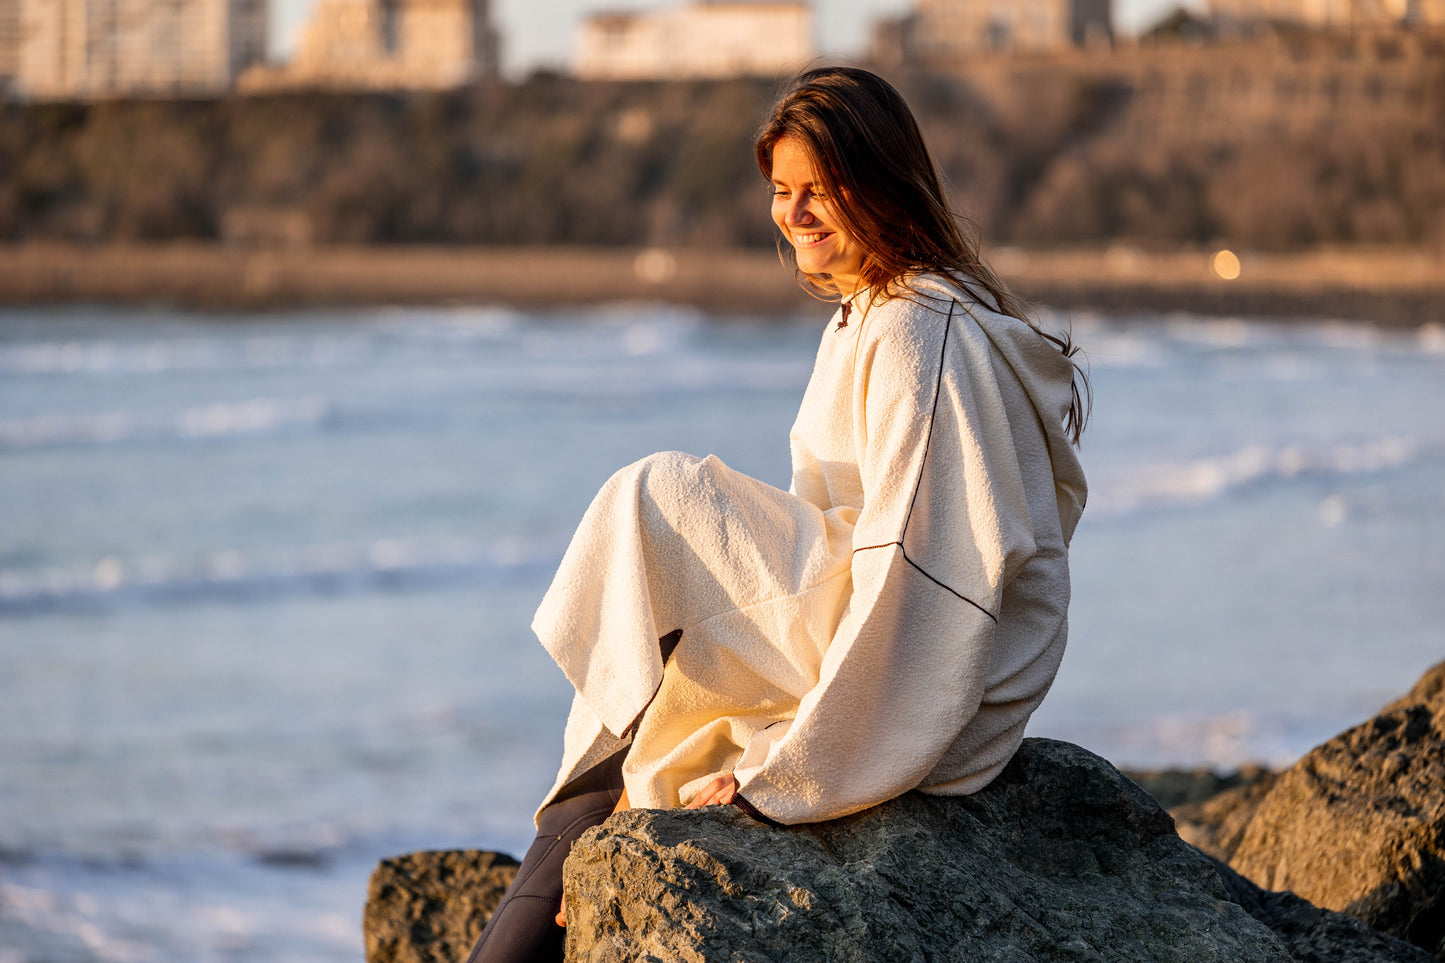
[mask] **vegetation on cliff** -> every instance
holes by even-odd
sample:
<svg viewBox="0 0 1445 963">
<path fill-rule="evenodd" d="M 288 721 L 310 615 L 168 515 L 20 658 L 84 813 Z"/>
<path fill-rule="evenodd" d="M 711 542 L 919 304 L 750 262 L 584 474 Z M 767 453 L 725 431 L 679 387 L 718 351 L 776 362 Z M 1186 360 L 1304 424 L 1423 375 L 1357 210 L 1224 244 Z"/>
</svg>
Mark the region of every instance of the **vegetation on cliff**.
<svg viewBox="0 0 1445 963">
<path fill-rule="evenodd" d="M 0 240 L 282 240 L 324 243 L 402 243 L 771 246 L 765 191 L 751 158 L 750 137 L 777 88 L 769 81 L 590 83 L 540 74 L 519 84 L 491 83 L 453 92 L 400 94 L 280 93 L 204 101 L 118 101 L 89 104 L 7 104 L 0 108 Z M 1419 44 L 1402 63 L 1279 59 L 1224 55 L 986 64 L 944 77 L 900 73 L 894 77 L 914 105 L 947 178 L 991 242 L 1041 245 L 1123 240 L 1148 247 L 1215 242 L 1277 250 L 1323 243 L 1445 246 L 1445 52 Z"/>
</svg>

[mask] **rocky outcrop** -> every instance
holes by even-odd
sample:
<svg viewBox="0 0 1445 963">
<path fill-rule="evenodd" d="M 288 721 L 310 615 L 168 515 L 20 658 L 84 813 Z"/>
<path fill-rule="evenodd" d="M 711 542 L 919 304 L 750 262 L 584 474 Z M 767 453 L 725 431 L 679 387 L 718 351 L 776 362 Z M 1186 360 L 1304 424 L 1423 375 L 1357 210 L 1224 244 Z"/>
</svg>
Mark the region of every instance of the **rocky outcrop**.
<svg viewBox="0 0 1445 963">
<path fill-rule="evenodd" d="M 1125 775 L 1142 787 L 1172 813 L 1179 807 L 1211 800 L 1230 790 L 1254 784 L 1270 776 L 1272 771 L 1257 765 L 1248 765 L 1224 774 L 1208 768 L 1155 770 L 1151 771 L 1123 770 Z"/>
<path fill-rule="evenodd" d="M 363 924 L 367 963 L 459 963 L 464 960 L 488 918 L 514 877 L 518 863 L 509 856 L 488 852 L 466 851 L 432 851 L 414 853 L 381 861 L 371 877 Z"/>
<path fill-rule="evenodd" d="M 703 811 L 635 811 L 618 815 L 580 839 L 567 863 L 568 959 L 596 963 L 730 959 L 789 962 L 1005 959 L 1011 961 L 1286 961 L 1294 959 L 1286 941 L 1232 900 L 1211 860 L 1181 841 L 1158 803 L 1102 759 L 1067 743 L 1029 739 L 997 781 L 973 797 L 941 798 L 914 793 L 846 819 L 801 827 L 768 827 L 727 806 Z M 1347 922 L 1332 934 L 1348 942 L 1339 959 L 1409 961 L 1429 959 L 1411 948 Z M 1377 944 L 1392 951 L 1371 954 Z"/>
<path fill-rule="evenodd" d="M 1285 773 L 1252 772 L 1225 780 L 1172 773 L 1150 786 L 1175 801 L 1181 832 L 1224 862 L 1215 862 L 1182 840 L 1158 802 L 1100 758 L 1069 744 L 1030 738 L 996 782 L 971 797 L 941 798 L 914 793 L 846 819 L 800 827 L 766 827 L 733 808 L 623 812 L 582 837 L 566 867 L 569 899 L 568 959 L 578 963 L 717 960 L 820 961 L 971 960 L 1044 961 L 1296 961 L 1300 963 L 1430 963 L 1428 948 L 1444 961 L 1445 839 L 1445 667 L 1443 662 L 1377 717 L 1323 744 Z M 417 853 L 383 862 L 374 873 L 365 921 L 368 963 L 462 960 L 515 871 L 515 862 L 491 852 Z"/>
<path fill-rule="evenodd" d="M 1372 927 L 1408 940 L 1445 961 L 1445 662 L 1429 671 L 1406 697 L 1391 704 L 1380 715 L 1321 744 L 1275 780 L 1239 834 L 1236 846 L 1224 853 L 1233 869 L 1270 890 L 1289 890 L 1319 906 L 1348 913 Z"/>
<path fill-rule="evenodd" d="M 1184 840 L 1212 857 L 1228 862 L 1232 858 L 1257 810 L 1278 779 L 1280 775 L 1260 768 L 1252 776 L 1210 798 L 1172 806 L 1170 811 L 1176 822 L 1176 830 Z"/>
<path fill-rule="evenodd" d="M 1428 963 L 1432 958 L 1420 948 L 1373 930 L 1348 915 L 1319 908 L 1292 893 L 1265 891 L 1231 869 L 1225 863 L 1214 861 L 1217 871 L 1232 900 L 1240 904 L 1252 917 L 1268 926 L 1285 945 L 1296 963 Z"/>
<path fill-rule="evenodd" d="M 1416 705 L 1426 705 L 1438 710 L 1445 705 L 1445 660 L 1427 671 L 1406 694 L 1385 706 L 1380 712 L 1386 713 Z"/>
<path fill-rule="evenodd" d="M 1259 805 L 1278 778 L 1278 773 L 1257 765 L 1249 765 L 1224 774 L 1209 769 L 1146 771 L 1125 771 L 1127 775 L 1158 800 L 1173 816 L 1177 831 L 1182 839 L 1214 858 L 1227 862 L 1233 855 Z"/>
</svg>

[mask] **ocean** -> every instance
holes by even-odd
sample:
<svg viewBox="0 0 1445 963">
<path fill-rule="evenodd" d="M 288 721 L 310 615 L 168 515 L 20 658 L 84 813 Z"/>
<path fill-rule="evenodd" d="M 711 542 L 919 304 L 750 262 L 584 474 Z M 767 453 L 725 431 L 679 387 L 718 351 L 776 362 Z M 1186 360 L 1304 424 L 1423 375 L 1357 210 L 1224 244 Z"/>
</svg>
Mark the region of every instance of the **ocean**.
<svg viewBox="0 0 1445 963">
<path fill-rule="evenodd" d="M 786 487 L 788 432 L 828 310 L 770 319 L 727 318 L 661 305 L 622 304 L 545 313 L 474 307 L 230 314 L 91 306 L 0 310 L 0 963 L 359 961 L 367 875 L 380 857 L 423 848 L 525 849 L 533 806 L 554 775 L 570 689 L 527 629 L 531 614 L 589 498 L 613 470 L 655 450 L 715 453 L 733 467 Z M 1045 326 L 1071 324 L 1091 366 L 1096 405 L 1082 453 L 1091 499 L 1073 545 L 1074 598 L 1069 653 L 1029 733 L 1073 740 L 1123 766 L 1282 764 L 1375 711 L 1445 653 L 1445 328 L 1390 332 L 1356 324 L 1042 312 Z"/>
</svg>

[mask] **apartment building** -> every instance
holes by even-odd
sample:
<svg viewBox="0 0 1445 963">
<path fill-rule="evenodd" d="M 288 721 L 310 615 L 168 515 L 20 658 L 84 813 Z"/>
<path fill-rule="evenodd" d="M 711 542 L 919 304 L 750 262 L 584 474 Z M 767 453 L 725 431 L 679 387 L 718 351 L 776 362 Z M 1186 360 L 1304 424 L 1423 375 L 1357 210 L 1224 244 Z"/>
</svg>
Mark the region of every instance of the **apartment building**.
<svg viewBox="0 0 1445 963">
<path fill-rule="evenodd" d="M 0 95 L 14 89 L 18 70 L 20 46 L 20 0 L 0 0 Z"/>
<path fill-rule="evenodd" d="M 871 56 L 880 65 L 894 67 L 907 65 L 946 70 L 956 68 L 980 56 L 1037 53 L 1054 53 L 1071 49 L 1109 47 L 1113 42 L 1111 0 L 918 0 L 914 7 L 902 16 L 881 21 L 875 29 Z"/>
<path fill-rule="evenodd" d="M 1319 29 L 1340 29 L 1426 25 L 1445 25 L 1445 0 L 1211 0 L 1210 8 L 1213 19 L 1222 24 L 1250 25 L 1262 23 L 1293 24 Z"/>
<path fill-rule="evenodd" d="M 817 55 L 812 36 L 812 11 L 807 3 L 790 0 L 704 0 L 653 12 L 641 13 L 605 13 L 586 18 L 577 38 L 575 72 L 584 79 L 613 80 L 718 77 L 749 75 L 771 76 L 792 73 L 805 65 Z"/>
<path fill-rule="evenodd" d="M 294 58 L 284 70 L 253 79 L 249 86 L 275 86 L 298 85 L 362 88 L 447 88 L 497 73 L 499 65 L 499 39 L 491 21 L 489 0 L 319 0 L 303 33 Z"/>
<path fill-rule="evenodd" d="M 146 95 L 210 95 L 231 89 L 241 72 L 265 59 L 267 32 L 267 0 L 0 0 L 10 8 L 0 10 L 0 47 L 4 44 L 7 18 L 13 26 L 14 90 L 23 96 L 38 98 L 86 98 Z"/>
</svg>

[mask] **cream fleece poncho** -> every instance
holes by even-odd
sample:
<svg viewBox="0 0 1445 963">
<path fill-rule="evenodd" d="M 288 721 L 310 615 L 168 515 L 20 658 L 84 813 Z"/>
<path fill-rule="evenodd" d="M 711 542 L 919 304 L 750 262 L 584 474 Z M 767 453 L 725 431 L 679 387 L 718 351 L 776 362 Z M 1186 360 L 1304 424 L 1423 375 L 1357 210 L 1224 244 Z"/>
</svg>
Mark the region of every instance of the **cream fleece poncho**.
<svg viewBox="0 0 1445 963">
<path fill-rule="evenodd" d="M 1085 479 L 1061 426 L 1071 399 L 1072 365 L 1053 344 L 1019 320 L 987 310 L 951 279 L 922 275 L 902 296 L 830 321 L 791 436 L 793 475 L 788 493 L 731 470 L 718 459 L 663 452 L 614 474 L 590 506 L 532 625 L 576 690 L 554 794 L 574 777 L 632 741 L 623 773 L 632 806 L 660 808 L 680 806 L 714 773 L 732 770 L 748 803 L 770 819 L 789 824 L 841 817 L 917 788 L 939 794 L 971 794 L 993 779 L 1020 745 L 1026 721 L 1051 685 L 1065 646 L 1069 592 L 1067 547 L 1085 500 Z M 658 639 L 679 628 L 682 638 L 665 662 Z"/>
</svg>

